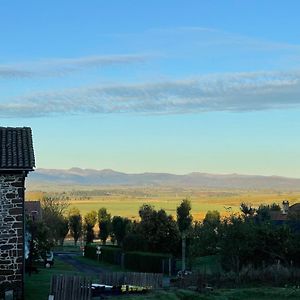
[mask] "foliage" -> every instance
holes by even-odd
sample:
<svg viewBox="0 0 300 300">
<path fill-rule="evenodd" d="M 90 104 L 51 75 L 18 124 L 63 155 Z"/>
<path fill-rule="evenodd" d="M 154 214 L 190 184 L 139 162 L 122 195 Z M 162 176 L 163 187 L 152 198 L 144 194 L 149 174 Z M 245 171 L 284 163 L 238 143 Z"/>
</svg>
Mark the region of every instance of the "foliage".
<svg viewBox="0 0 300 300">
<path fill-rule="evenodd" d="M 101 246 L 101 253 L 99 257 L 100 260 L 103 261 L 113 264 L 121 264 L 121 259 L 122 251 L 120 247 L 108 246 Z M 85 248 L 85 257 L 96 260 L 98 260 L 98 256 L 96 252 L 97 250 L 97 246 L 95 245 L 86 245 Z"/>
<path fill-rule="evenodd" d="M 121 246 L 126 235 L 129 229 L 131 221 L 127 218 L 124 218 L 120 216 L 114 216 L 112 219 L 112 233 L 116 241 L 118 246 Z"/>
<path fill-rule="evenodd" d="M 70 210 L 68 215 L 70 232 L 71 235 L 74 239 L 74 243 L 76 247 L 77 243 L 77 242 L 80 237 L 82 234 L 82 217 L 79 210 L 76 208 L 74 208 Z"/>
<path fill-rule="evenodd" d="M 135 271 L 143 272 L 162 273 L 162 268 L 163 260 L 167 260 L 172 257 L 169 255 L 156 253 L 142 252 L 126 252 L 124 258 L 124 267 Z M 166 270 L 164 271 L 167 271 L 167 267 Z"/>
<path fill-rule="evenodd" d="M 84 218 L 84 224 L 85 236 L 85 240 L 87 244 L 92 243 L 95 237 L 94 231 L 94 227 L 97 221 L 97 213 L 96 211 L 92 211 L 88 213 L 87 213 Z"/>
<path fill-rule="evenodd" d="M 99 258 L 101 261 L 119 265 L 123 264 L 122 263 L 122 255 L 123 259 L 124 267 L 128 269 L 143 272 L 155 272 L 159 273 L 162 272 L 162 266 L 163 260 L 168 260 L 172 256 L 168 254 L 155 253 L 143 252 L 134 252 L 130 251 L 124 253 L 120 247 L 108 246 L 101 246 L 101 254 Z M 98 257 L 96 253 L 97 247 L 96 245 L 85 245 L 85 257 L 95 260 L 98 260 Z M 166 266 L 165 270 L 166 272 L 168 268 Z"/>
<path fill-rule="evenodd" d="M 247 259 L 251 259 L 253 253 L 255 240 L 254 233 L 252 226 L 253 224 L 249 222 L 244 222 L 244 219 L 240 216 L 233 215 L 225 219 L 224 219 L 220 227 L 220 239 L 219 243 L 220 247 L 220 253 L 222 258 L 223 266 L 227 269 L 233 270 L 238 273 L 243 264 L 247 262 Z"/>
<path fill-rule="evenodd" d="M 243 214 L 247 219 L 247 217 L 251 217 L 255 214 L 256 210 L 256 209 L 251 206 L 251 204 L 248 204 L 244 202 L 242 202 L 240 206 L 240 209 Z"/>
<path fill-rule="evenodd" d="M 68 231 L 68 222 L 64 215 L 65 211 L 69 205 L 67 198 L 60 197 L 56 197 L 44 196 L 41 201 L 42 211 L 43 220 L 49 229 L 48 240 L 55 244 L 59 244 L 57 243 L 63 244 L 64 239 Z"/>
<path fill-rule="evenodd" d="M 57 236 L 59 240 L 59 244 L 62 246 L 64 242 L 64 240 L 69 231 L 69 222 L 68 218 L 64 217 L 65 216 L 62 216 L 58 217 L 58 220 L 56 228 L 56 236 Z"/>
<path fill-rule="evenodd" d="M 131 232 L 133 233 L 128 233 L 125 237 L 123 241 L 123 249 L 126 251 L 146 251 L 147 249 L 147 242 L 144 236 L 138 233 L 135 233 Z"/>
<path fill-rule="evenodd" d="M 31 251 L 31 258 L 34 259 L 39 257 L 41 253 L 44 253 L 48 251 L 53 247 L 53 241 L 48 239 L 49 233 L 50 235 L 49 229 L 43 221 L 34 221 L 30 219 L 26 219 L 26 230 L 30 235 L 30 237 L 28 247 L 30 248 L 29 251 Z"/>
<path fill-rule="evenodd" d="M 69 203 L 69 197 L 59 196 L 61 197 L 51 196 L 43 196 L 43 197 L 41 200 L 41 205 L 43 209 L 43 211 L 50 211 L 55 214 L 58 215 L 63 215 L 70 204 Z"/>
<path fill-rule="evenodd" d="M 182 243 L 181 254 L 182 252 L 182 271 L 186 271 L 186 237 L 187 231 L 191 228 L 192 220 L 192 215 L 190 214 L 191 208 L 191 204 L 189 200 L 185 198 L 177 208 L 177 224 L 179 229 L 181 233 Z"/>
<path fill-rule="evenodd" d="M 216 229 L 217 229 L 220 224 L 221 217 L 219 212 L 215 210 L 211 211 L 209 211 L 207 212 L 203 221 L 203 225 L 207 226 L 215 230 Z"/>
<path fill-rule="evenodd" d="M 110 233 L 111 229 L 111 214 L 108 213 L 106 209 L 107 208 L 100 208 L 98 212 L 99 231 L 99 237 L 102 242 L 102 244 L 105 244 L 108 237 Z"/>
<path fill-rule="evenodd" d="M 185 198 L 177 208 L 177 222 L 180 232 L 185 232 L 190 228 L 192 221 L 192 217 L 190 213 L 191 209 L 191 204 L 189 200 Z"/>
<path fill-rule="evenodd" d="M 191 241 L 189 247 L 190 257 L 196 257 L 200 256 L 213 255 L 218 252 L 219 232 L 219 228 L 220 224 L 217 226 L 212 226 L 211 224 L 207 223 L 196 222 L 191 233 Z"/>
<path fill-rule="evenodd" d="M 178 228 L 176 223 L 171 215 L 167 215 L 165 211 L 161 209 L 157 211 L 152 207 L 148 205 L 144 205 L 140 208 L 139 212 L 141 219 L 140 223 L 136 224 L 136 229 L 137 233 L 141 235 L 145 238 L 147 246 L 147 250 L 153 252 L 173 253 L 177 251 L 178 244 L 179 240 L 179 233 Z"/>
</svg>

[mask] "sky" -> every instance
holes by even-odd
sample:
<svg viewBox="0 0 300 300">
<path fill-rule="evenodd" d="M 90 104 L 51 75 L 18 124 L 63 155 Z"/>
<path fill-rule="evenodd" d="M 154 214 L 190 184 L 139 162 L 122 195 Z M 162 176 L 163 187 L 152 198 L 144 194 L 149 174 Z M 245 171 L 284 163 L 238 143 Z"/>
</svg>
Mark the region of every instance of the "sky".
<svg viewBox="0 0 300 300">
<path fill-rule="evenodd" d="M 37 168 L 73 168 L 112 169 L 128 173 L 163 172 L 182 174 L 193 172 L 254 174 L 300 177 L 300 32 L 300 1 L 236 0 L 184 0 L 150 0 L 31 1 L 2 0 L 0 4 L 0 126 L 28 126 L 32 127 Z"/>
</svg>

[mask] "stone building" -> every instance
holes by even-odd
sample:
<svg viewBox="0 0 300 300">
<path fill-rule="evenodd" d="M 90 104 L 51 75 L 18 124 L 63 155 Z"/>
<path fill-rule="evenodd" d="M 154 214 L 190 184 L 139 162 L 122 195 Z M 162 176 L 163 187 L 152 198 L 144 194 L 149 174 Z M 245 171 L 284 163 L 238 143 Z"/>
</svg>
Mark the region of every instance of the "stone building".
<svg viewBox="0 0 300 300">
<path fill-rule="evenodd" d="M 24 259 L 24 202 L 25 180 L 28 172 L 32 171 L 35 166 L 35 162 L 32 138 L 31 129 L 27 127 L 18 128 L 0 127 L 0 221 L 0 299 L 3 299 L 7 293 L 13 294 L 14 299 L 23 299 Z"/>
</svg>

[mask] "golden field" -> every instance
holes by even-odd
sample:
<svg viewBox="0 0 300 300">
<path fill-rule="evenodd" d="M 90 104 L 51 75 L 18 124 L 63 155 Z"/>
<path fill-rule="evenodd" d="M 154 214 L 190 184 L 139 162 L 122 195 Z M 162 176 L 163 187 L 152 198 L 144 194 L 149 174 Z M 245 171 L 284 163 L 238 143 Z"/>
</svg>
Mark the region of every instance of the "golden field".
<svg viewBox="0 0 300 300">
<path fill-rule="evenodd" d="M 300 202 L 300 192 L 276 191 L 259 191 L 251 190 L 247 191 L 235 190 L 215 190 L 160 188 L 123 187 L 93 188 L 82 187 L 74 189 L 69 187 L 65 189 L 59 186 L 57 193 L 52 187 L 51 191 L 26 191 L 26 200 L 39 200 L 46 195 L 50 196 L 69 197 L 70 208 L 77 207 L 83 215 L 92 210 L 97 210 L 104 206 L 113 216 L 118 215 L 134 219 L 138 217 L 138 212 L 140 205 L 147 204 L 153 205 L 157 209 L 162 208 L 166 210 L 169 214 L 176 215 L 176 208 L 182 199 L 186 198 L 190 199 L 192 206 L 192 213 L 195 220 L 201 220 L 208 210 L 217 210 L 223 215 L 233 212 L 238 212 L 240 203 L 245 202 L 251 204 L 256 207 L 260 204 L 282 203 L 283 200 L 289 200 L 290 204 Z"/>
</svg>

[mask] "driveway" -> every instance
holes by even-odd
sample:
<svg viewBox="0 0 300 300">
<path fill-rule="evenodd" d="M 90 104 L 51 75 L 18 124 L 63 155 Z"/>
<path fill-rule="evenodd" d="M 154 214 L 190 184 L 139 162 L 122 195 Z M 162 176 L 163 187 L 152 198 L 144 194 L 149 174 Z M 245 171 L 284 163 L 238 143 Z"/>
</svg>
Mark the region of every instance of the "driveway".
<svg viewBox="0 0 300 300">
<path fill-rule="evenodd" d="M 71 253 L 65 252 L 55 252 L 55 256 L 64 262 L 71 265 L 79 272 L 85 273 L 85 275 L 97 275 L 102 272 L 107 271 L 105 269 L 99 266 L 99 267 L 87 264 L 75 258 L 81 256 L 81 254 L 74 253 L 70 252 Z"/>
</svg>

